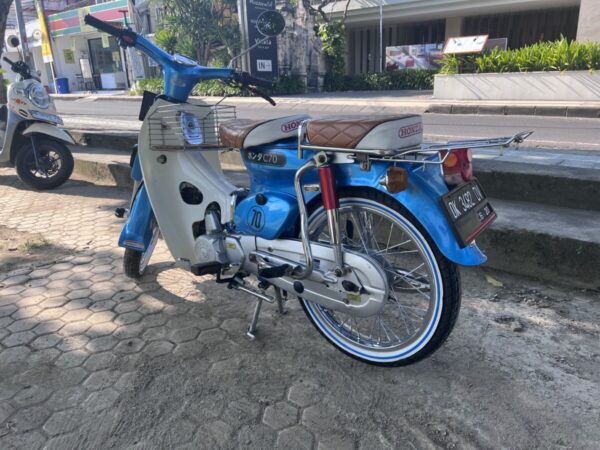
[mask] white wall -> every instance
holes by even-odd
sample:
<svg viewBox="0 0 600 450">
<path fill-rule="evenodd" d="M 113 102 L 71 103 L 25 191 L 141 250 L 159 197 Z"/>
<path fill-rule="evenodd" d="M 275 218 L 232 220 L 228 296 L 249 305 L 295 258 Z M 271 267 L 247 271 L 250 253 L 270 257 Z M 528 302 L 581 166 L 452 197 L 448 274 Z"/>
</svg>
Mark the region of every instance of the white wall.
<svg viewBox="0 0 600 450">
<path fill-rule="evenodd" d="M 81 74 L 79 59 L 84 58 L 89 58 L 89 50 L 86 39 L 81 35 L 77 35 L 75 36 L 65 36 L 57 37 L 53 42 L 53 47 L 55 62 L 55 74 L 57 78 L 61 77 L 65 77 L 69 79 L 69 87 L 71 91 L 78 90 L 76 79 L 76 74 Z M 64 55 L 63 50 L 68 49 L 72 49 L 72 42 L 74 42 L 75 49 L 74 54 L 74 64 L 66 64 L 64 60 Z"/>
<path fill-rule="evenodd" d="M 600 73 L 585 71 L 569 71 L 565 72 L 500 73 L 451 75 L 435 75 L 433 98 L 444 100 L 489 100 L 554 101 L 600 101 Z"/>
</svg>

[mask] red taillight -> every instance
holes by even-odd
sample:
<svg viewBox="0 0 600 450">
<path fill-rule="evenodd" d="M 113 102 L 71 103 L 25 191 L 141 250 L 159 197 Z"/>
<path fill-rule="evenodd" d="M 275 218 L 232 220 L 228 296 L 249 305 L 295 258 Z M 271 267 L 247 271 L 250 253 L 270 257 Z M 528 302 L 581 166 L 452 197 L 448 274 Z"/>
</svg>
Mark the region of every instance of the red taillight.
<svg viewBox="0 0 600 450">
<path fill-rule="evenodd" d="M 440 152 L 440 157 L 443 161 L 444 159 L 443 168 L 444 177 L 447 184 L 452 185 L 458 185 L 469 181 L 473 178 L 472 157 L 471 149 L 463 149 L 453 150 L 446 158 L 447 151 Z"/>
</svg>

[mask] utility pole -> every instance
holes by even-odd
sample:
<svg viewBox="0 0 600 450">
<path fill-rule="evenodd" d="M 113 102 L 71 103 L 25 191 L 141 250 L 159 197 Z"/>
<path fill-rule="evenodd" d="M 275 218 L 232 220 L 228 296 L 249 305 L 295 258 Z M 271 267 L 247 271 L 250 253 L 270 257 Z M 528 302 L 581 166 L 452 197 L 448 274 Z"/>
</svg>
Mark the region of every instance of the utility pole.
<svg viewBox="0 0 600 450">
<path fill-rule="evenodd" d="M 28 43 L 27 38 L 27 34 L 23 16 L 23 12 L 22 7 L 21 0 L 14 0 L 19 36 L 22 51 L 22 55 L 24 62 L 28 65 L 30 65 L 30 55 Z"/>
<path fill-rule="evenodd" d="M 380 0 L 379 3 L 379 51 L 379 72 L 383 72 L 383 56 L 384 52 L 383 43 L 383 0 Z"/>
</svg>

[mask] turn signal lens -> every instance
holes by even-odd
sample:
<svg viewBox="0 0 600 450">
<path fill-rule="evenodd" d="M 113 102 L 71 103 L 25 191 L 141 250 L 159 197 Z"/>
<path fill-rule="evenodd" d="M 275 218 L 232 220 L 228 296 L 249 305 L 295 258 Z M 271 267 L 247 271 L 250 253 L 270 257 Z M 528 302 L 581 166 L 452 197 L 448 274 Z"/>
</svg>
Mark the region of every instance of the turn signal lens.
<svg viewBox="0 0 600 450">
<path fill-rule="evenodd" d="M 452 168 L 456 166 L 458 162 L 458 158 L 455 154 L 454 152 L 453 152 L 449 154 L 443 164 L 444 166 L 448 168 Z"/>
<path fill-rule="evenodd" d="M 453 150 L 448 156 L 446 151 L 440 152 L 440 159 L 444 159 L 443 168 L 444 179 L 448 185 L 458 185 L 469 181 L 473 178 L 472 157 L 472 150 L 464 148 L 464 149 Z"/>
<path fill-rule="evenodd" d="M 387 171 L 385 176 L 380 180 L 380 184 L 386 187 L 387 191 L 393 194 L 401 192 L 407 188 L 408 182 L 408 175 L 406 170 L 402 168 L 398 167 L 389 167 Z"/>
</svg>

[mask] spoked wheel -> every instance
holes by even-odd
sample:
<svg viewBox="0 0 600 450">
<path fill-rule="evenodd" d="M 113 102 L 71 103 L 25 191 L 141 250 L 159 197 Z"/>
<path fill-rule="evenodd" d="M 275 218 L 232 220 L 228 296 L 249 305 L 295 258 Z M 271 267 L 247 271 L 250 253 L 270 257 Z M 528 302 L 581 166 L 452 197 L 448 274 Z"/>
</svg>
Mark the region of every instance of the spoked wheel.
<svg viewBox="0 0 600 450">
<path fill-rule="evenodd" d="M 149 263 L 150 259 L 158 241 L 160 234 L 159 228 L 157 223 L 153 220 L 152 227 L 152 238 L 147 248 L 144 252 L 127 248 L 125 251 L 123 263 L 124 272 L 128 277 L 137 279 L 143 275 Z"/>
<path fill-rule="evenodd" d="M 41 190 L 52 189 L 61 185 L 67 181 L 71 175 L 74 167 L 74 163 L 72 155 L 69 149 L 62 143 L 57 141 L 46 139 L 36 139 L 36 152 L 34 153 L 33 146 L 29 143 L 25 145 L 18 151 L 15 162 L 17 173 L 19 177 L 23 182 L 36 189 Z"/>
<path fill-rule="evenodd" d="M 342 312 L 332 310 L 306 300 L 299 299 L 310 320 L 326 339 L 341 351 L 359 360 L 377 365 L 394 366 L 409 364 L 420 360 L 440 347 L 450 333 L 456 321 L 460 307 L 460 283 L 458 270 L 455 265 L 444 258 L 426 232 L 408 211 L 392 198 L 379 192 L 346 190 L 340 193 L 340 225 L 343 248 L 368 255 L 379 263 L 387 275 L 390 289 L 388 301 L 377 315 L 366 318 L 354 317 Z M 330 242 L 325 211 L 318 206 L 309 217 L 309 232 L 311 241 Z"/>
</svg>

